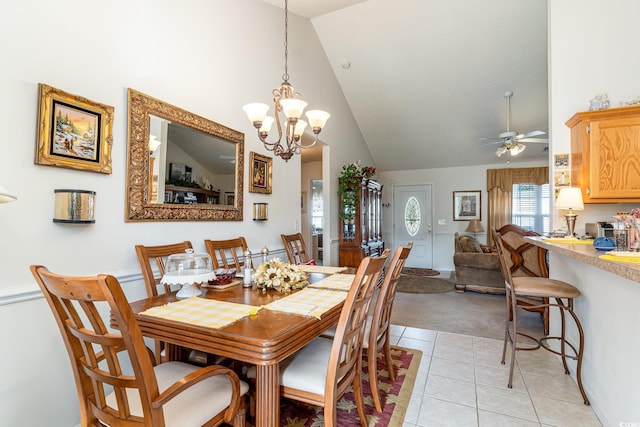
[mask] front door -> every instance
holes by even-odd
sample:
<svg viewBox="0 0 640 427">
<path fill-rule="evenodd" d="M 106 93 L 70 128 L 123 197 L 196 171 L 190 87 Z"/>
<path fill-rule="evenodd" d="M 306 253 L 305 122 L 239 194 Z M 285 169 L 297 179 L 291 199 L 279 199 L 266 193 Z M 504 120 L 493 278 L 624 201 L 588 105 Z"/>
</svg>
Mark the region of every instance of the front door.
<svg viewBox="0 0 640 427">
<path fill-rule="evenodd" d="M 421 184 L 417 185 L 394 185 L 393 196 L 394 246 L 406 245 L 409 241 L 413 241 L 413 248 L 404 266 L 420 268 L 432 268 L 433 262 L 432 212 L 431 189 L 431 184 Z"/>
</svg>

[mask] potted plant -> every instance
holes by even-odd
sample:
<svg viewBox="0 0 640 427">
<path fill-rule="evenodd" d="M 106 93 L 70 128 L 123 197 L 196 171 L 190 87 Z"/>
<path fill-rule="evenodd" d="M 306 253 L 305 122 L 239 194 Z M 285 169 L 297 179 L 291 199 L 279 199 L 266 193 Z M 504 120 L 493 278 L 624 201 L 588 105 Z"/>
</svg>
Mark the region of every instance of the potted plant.
<svg viewBox="0 0 640 427">
<path fill-rule="evenodd" d="M 355 217 L 356 209 L 356 205 L 358 201 L 358 194 L 356 189 L 363 179 L 371 178 L 375 173 L 375 168 L 370 166 L 361 166 L 359 160 L 343 167 L 339 179 L 339 183 L 338 194 L 341 207 L 340 214 L 340 218 L 343 222 L 352 223 Z"/>
</svg>

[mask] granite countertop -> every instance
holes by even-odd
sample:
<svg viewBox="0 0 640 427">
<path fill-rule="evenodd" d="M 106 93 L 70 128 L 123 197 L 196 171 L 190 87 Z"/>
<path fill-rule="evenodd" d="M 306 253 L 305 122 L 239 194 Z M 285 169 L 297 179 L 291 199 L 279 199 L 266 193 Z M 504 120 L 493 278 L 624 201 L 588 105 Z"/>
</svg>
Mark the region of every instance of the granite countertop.
<svg viewBox="0 0 640 427">
<path fill-rule="evenodd" d="M 544 242 L 542 237 L 524 237 L 534 244 L 548 250 L 594 266 L 633 281 L 640 282 L 640 264 L 603 260 L 598 257 L 608 252 L 597 251 L 592 245 L 582 244 L 567 244 Z"/>
</svg>

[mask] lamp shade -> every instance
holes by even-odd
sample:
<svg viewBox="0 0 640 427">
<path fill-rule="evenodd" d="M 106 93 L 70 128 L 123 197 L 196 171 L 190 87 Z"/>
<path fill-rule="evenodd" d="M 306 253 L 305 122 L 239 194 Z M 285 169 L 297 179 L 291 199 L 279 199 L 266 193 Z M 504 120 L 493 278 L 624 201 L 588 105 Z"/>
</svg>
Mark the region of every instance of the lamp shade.
<svg viewBox="0 0 640 427">
<path fill-rule="evenodd" d="M 481 222 L 478 220 L 471 220 L 468 225 L 468 226 L 465 231 L 471 233 L 480 233 L 485 231 L 483 227 Z"/>
<path fill-rule="evenodd" d="M 16 196 L 10 193 L 1 185 L 0 186 L 0 204 L 3 203 L 8 203 L 17 200 Z"/>
<path fill-rule="evenodd" d="M 577 187 L 566 187 L 561 189 L 555 202 L 555 209 L 561 209 L 584 210 L 584 206 L 582 196 L 581 189 Z"/>
</svg>

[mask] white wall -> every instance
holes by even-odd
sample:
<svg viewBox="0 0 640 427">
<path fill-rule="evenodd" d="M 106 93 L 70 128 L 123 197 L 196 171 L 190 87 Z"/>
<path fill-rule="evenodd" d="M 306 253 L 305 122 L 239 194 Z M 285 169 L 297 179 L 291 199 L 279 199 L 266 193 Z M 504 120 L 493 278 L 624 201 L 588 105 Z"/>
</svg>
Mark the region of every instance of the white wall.
<svg viewBox="0 0 640 427">
<path fill-rule="evenodd" d="M 637 31 L 640 3 L 634 0 L 614 0 L 605 4 L 597 0 L 554 0 L 548 2 L 549 24 L 549 88 L 550 110 L 550 153 L 555 154 L 570 153 L 570 130 L 564 123 L 578 111 L 588 111 L 590 98 L 602 93 L 607 93 L 612 107 L 619 107 L 622 101 L 636 97 L 640 94 L 640 56 L 635 53 L 640 37 Z M 628 211 L 638 204 L 591 204 L 585 206 L 585 210 L 577 213 L 576 232 L 584 233 L 584 223 L 604 220 L 611 221 L 613 214 L 619 211 Z M 564 211 L 555 211 L 554 228 L 565 225 Z"/>
<path fill-rule="evenodd" d="M 455 232 L 463 232 L 468 225 L 468 221 L 453 221 L 453 191 L 481 191 L 481 215 L 483 227 L 487 231 L 487 206 L 486 169 L 506 168 L 508 164 L 504 162 L 491 165 L 485 165 L 469 167 L 446 168 L 400 171 L 379 172 L 379 181 L 384 185 L 383 192 L 383 204 L 390 203 L 392 207 L 383 207 L 383 237 L 387 247 L 395 247 L 393 240 L 393 187 L 397 185 L 420 184 L 432 184 L 433 246 L 433 269 L 441 271 L 453 271 L 454 236 Z M 532 167 L 547 166 L 546 163 L 519 163 L 513 167 Z M 486 233 L 479 233 L 477 236 L 481 243 L 486 243 Z M 438 220 L 444 220 L 444 225 L 438 224 Z"/>
<path fill-rule="evenodd" d="M 575 112 L 588 110 L 589 99 L 600 93 L 607 93 L 613 106 L 619 106 L 619 102 L 640 95 L 640 56 L 635 53 L 639 42 L 638 21 L 640 14 L 640 3 L 635 0 L 614 0 L 606 3 L 596 0 L 554 0 L 548 2 L 549 22 L 549 60 L 551 153 L 570 153 L 570 131 L 564 124 Z M 596 413 L 605 426 L 639 423 L 638 403 L 640 396 L 638 389 L 637 347 L 637 331 L 640 326 L 634 302 L 638 301 L 637 283 L 621 279 L 573 261 L 566 261 L 558 256 L 551 258 L 551 276 L 569 281 L 585 292 L 586 301 L 576 300 L 577 312 L 582 318 L 587 344 L 585 355 L 584 382 Z M 578 218 L 576 229 L 581 230 L 585 221 L 607 219 L 618 210 L 628 210 L 638 204 L 613 204 L 609 205 L 587 205 Z"/>
<path fill-rule="evenodd" d="M 0 28 L 0 43 L 5 60 L 0 70 L 0 127 L 3 131 L 0 161 L 0 182 L 19 197 L 17 202 L 0 206 L 2 237 L 0 243 L 0 321 L 4 324 L 0 339 L 5 349 L 0 357 L 0 425 L 68 427 L 78 423 L 77 402 L 66 355 L 49 311 L 29 272 L 29 264 L 43 264 L 56 272 L 75 275 L 110 273 L 124 279 L 126 287 L 140 286 L 139 269 L 133 248 L 135 244 L 160 244 L 188 239 L 203 252 L 203 238 L 228 238 L 244 235 L 255 254 L 265 245 L 274 251 L 282 247 L 280 233 L 293 232 L 295 221 L 300 221 L 299 198 L 301 176 L 299 155 L 288 162 L 273 158 L 273 195 L 249 194 L 245 183 L 244 222 L 172 222 L 128 223 L 124 222 L 127 125 L 127 91 L 130 87 L 245 133 L 245 165 L 251 151 L 271 155 L 262 146 L 241 108 L 246 102 L 271 102 L 271 90 L 282 81 L 282 10 L 257 0 L 140 0 L 135 2 L 115 0 L 108 4 L 68 0 L 49 2 L 26 0 L 3 5 L 3 24 Z M 115 107 L 112 175 L 33 165 L 38 101 L 37 86 L 39 82 Z M 336 177 L 341 165 L 357 159 L 372 160 L 309 20 L 289 14 L 289 71 L 293 86 L 304 95 L 311 107 L 329 110 L 333 115 L 321 135 L 327 151 L 323 165 L 325 174 Z M 83 226 L 52 224 L 55 188 L 79 188 L 97 191 L 96 224 Z M 252 222 L 252 203 L 269 202 L 269 221 Z M 335 207 L 336 178 L 324 183 Z M 33 411 L 35 401 L 42 410 Z"/>
</svg>

